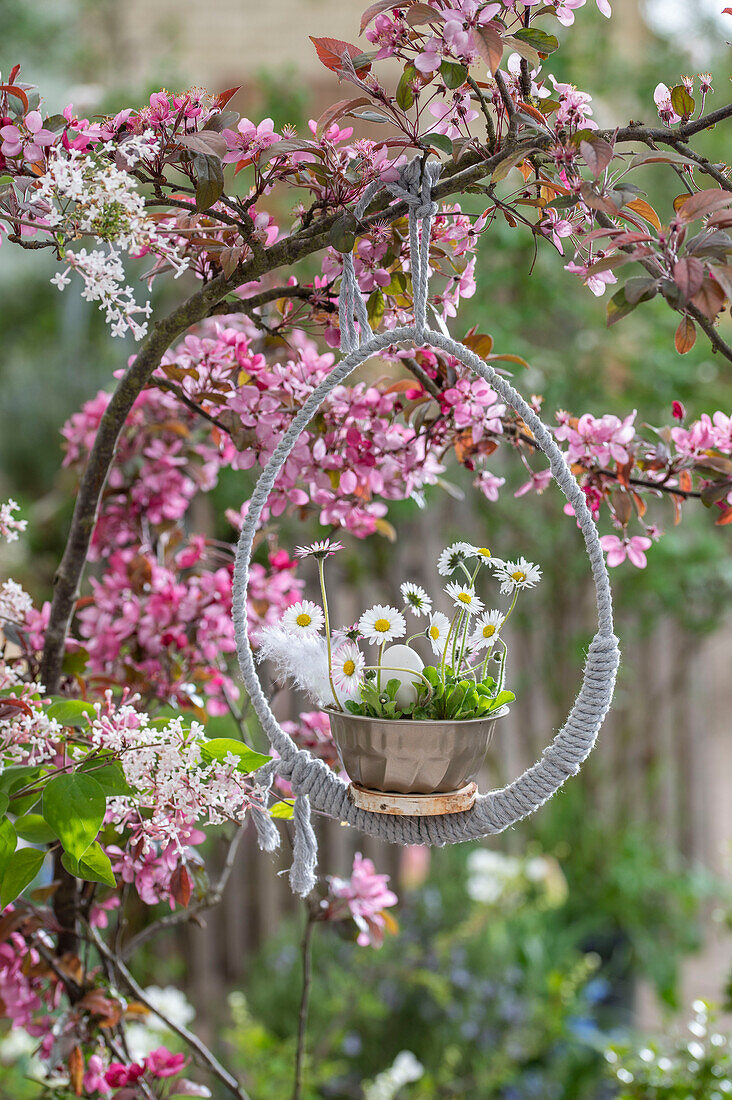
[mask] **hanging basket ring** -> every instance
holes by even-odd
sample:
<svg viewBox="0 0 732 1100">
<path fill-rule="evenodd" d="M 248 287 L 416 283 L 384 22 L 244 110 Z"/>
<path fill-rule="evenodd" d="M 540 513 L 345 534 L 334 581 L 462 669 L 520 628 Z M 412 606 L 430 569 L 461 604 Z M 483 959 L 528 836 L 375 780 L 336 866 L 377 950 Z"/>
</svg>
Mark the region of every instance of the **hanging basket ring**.
<svg viewBox="0 0 732 1100">
<path fill-rule="evenodd" d="M 364 302 L 356 281 L 352 253 L 345 254 L 340 303 L 342 349 L 346 354 L 305 401 L 264 468 L 252 494 L 237 548 L 233 585 L 233 610 L 238 656 L 244 684 L 264 731 L 280 758 L 263 768 L 260 778 L 268 790 L 274 771 L 291 782 L 295 796 L 295 861 L 290 875 L 294 891 L 306 894 L 313 886 L 317 850 L 309 818 L 310 808 L 354 826 L 365 833 L 393 843 L 443 846 L 499 833 L 538 809 L 577 771 L 591 751 L 612 699 L 619 660 L 618 642 L 614 634 L 610 583 L 598 533 L 583 493 L 551 433 L 521 395 L 487 363 L 466 346 L 426 326 L 430 226 L 437 208 L 430 196 L 440 165 L 413 160 L 402 171 L 399 182 L 384 185 L 398 198 L 408 201 L 411 265 L 415 307 L 415 323 L 377 334 L 371 331 Z M 573 509 L 584 538 L 596 592 L 598 629 L 589 647 L 581 688 L 565 723 L 533 766 L 504 788 L 479 795 L 471 809 L 450 815 L 411 817 L 374 813 L 355 806 L 348 797 L 348 785 L 322 761 L 299 749 L 275 719 L 257 673 L 247 631 L 246 598 L 249 568 L 255 534 L 273 485 L 299 437 L 328 395 L 365 361 L 393 345 L 404 343 L 416 346 L 432 346 L 450 354 L 483 379 L 519 414 L 548 460 L 554 478 Z M 277 844 L 277 831 L 264 813 L 255 815 L 261 845 L 269 850 Z M 355 209 L 359 219 L 381 184 L 370 184 Z"/>
</svg>

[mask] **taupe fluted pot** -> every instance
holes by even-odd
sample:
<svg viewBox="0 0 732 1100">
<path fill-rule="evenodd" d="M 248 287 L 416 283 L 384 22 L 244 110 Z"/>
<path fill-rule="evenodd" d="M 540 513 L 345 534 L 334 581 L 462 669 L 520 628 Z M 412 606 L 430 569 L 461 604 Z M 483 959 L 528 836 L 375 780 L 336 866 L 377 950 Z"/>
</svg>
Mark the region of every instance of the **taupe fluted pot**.
<svg viewBox="0 0 732 1100">
<path fill-rule="evenodd" d="M 486 718 L 471 720 L 420 721 L 397 719 L 378 719 L 359 716 L 327 708 L 331 729 L 342 765 L 352 781 L 362 787 L 378 791 L 411 794 L 430 794 L 456 791 L 477 778 L 497 720 L 508 713 L 508 707 L 503 707 Z"/>
</svg>

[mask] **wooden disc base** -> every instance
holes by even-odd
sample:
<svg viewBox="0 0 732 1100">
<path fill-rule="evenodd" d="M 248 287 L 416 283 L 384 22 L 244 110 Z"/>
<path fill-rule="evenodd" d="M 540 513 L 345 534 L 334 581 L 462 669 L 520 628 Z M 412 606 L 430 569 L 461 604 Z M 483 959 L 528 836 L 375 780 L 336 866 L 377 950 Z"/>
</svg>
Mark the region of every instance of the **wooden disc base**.
<svg viewBox="0 0 732 1100">
<path fill-rule="evenodd" d="M 348 793 L 351 801 L 356 807 L 372 812 L 400 816 L 436 816 L 461 812 L 472 809 L 477 796 L 477 785 L 474 781 L 455 791 L 431 794 L 409 794 L 382 792 L 364 788 L 351 782 Z"/>
</svg>

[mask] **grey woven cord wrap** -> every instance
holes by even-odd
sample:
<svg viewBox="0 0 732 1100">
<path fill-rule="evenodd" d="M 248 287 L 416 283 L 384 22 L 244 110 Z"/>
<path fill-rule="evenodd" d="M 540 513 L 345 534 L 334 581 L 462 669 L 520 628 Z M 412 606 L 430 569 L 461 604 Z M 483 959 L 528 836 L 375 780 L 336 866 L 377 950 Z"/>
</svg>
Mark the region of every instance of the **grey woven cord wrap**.
<svg viewBox="0 0 732 1100">
<path fill-rule="evenodd" d="M 294 891 L 305 896 L 314 886 L 317 849 L 310 819 L 310 808 L 348 823 L 368 834 L 393 843 L 442 845 L 475 839 L 502 831 L 538 809 L 581 765 L 590 752 L 611 702 L 619 659 L 618 642 L 614 635 L 610 584 L 597 530 L 583 493 L 548 428 L 510 383 L 467 347 L 426 326 L 430 229 L 436 208 L 429 195 L 439 172 L 439 164 L 414 160 L 402 170 L 399 182 L 385 185 L 395 197 L 409 202 L 411 271 L 414 294 L 415 323 L 374 335 L 368 324 L 366 308 L 356 280 L 352 254 L 345 255 L 339 308 L 342 348 L 346 354 L 303 404 L 262 472 L 250 500 L 237 549 L 233 583 L 233 612 L 239 661 L 244 684 L 270 743 L 281 758 L 264 770 L 264 785 L 271 783 L 272 769 L 290 781 L 295 795 L 295 856 L 290 878 Z M 371 813 L 354 806 L 347 797 L 348 786 L 325 764 L 297 746 L 275 720 L 257 673 L 247 634 L 246 597 L 252 545 L 261 515 L 277 477 L 296 442 L 327 396 L 368 358 L 400 343 L 437 348 L 449 353 L 489 383 L 502 399 L 519 413 L 547 458 L 555 480 L 572 506 L 585 541 L 596 591 L 599 628 L 589 647 L 581 689 L 565 723 L 544 752 L 541 759 L 508 786 L 479 796 L 471 810 L 456 814 L 430 817 L 401 817 Z M 360 219 L 380 185 L 370 184 L 355 210 Z M 272 832 L 261 830 L 263 846 L 271 849 Z"/>
</svg>

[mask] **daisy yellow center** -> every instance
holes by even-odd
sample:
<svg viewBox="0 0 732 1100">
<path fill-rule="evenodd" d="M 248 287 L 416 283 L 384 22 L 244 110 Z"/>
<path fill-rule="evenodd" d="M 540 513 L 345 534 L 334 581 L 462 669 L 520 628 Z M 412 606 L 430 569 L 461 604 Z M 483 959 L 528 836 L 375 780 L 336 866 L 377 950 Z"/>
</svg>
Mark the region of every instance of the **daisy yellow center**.
<svg viewBox="0 0 732 1100">
<path fill-rule="evenodd" d="M 301 612 L 296 619 L 296 624 L 300 627 L 306 627 L 310 625 L 312 621 L 311 615 L 305 612 Z"/>
<path fill-rule="evenodd" d="M 460 592 L 457 597 L 460 602 L 467 605 L 471 604 L 472 600 L 471 594 L 466 592 Z"/>
<path fill-rule="evenodd" d="M 429 630 L 429 635 L 431 639 L 436 640 L 440 637 L 440 629 L 436 626 L 432 626 Z"/>
<path fill-rule="evenodd" d="M 381 618 L 377 619 L 374 623 L 374 628 L 377 632 L 386 633 L 390 628 L 390 621 L 386 618 Z"/>
<path fill-rule="evenodd" d="M 522 582 L 526 580 L 526 573 L 521 570 L 515 570 L 511 575 L 513 580 L 518 583 Z"/>
<path fill-rule="evenodd" d="M 482 557 L 489 558 L 491 557 L 491 551 L 485 547 L 481 547 L 478 552 Z"/>
<path fill-rule="evenodd" d="M 490 624 L 486 624 L 483 629 L 483 637 L 488 638 L 494 635 L 496 629 L 494 625 Z"/>
<path fill-rule="evenodd" d="M 353 660 L 349 659 L 344 662 L 343 667 L 343 673 L 348 676 L 354 675 L 355 669 L 355 664 Z"/>
</svg>

